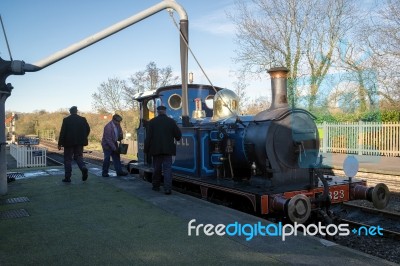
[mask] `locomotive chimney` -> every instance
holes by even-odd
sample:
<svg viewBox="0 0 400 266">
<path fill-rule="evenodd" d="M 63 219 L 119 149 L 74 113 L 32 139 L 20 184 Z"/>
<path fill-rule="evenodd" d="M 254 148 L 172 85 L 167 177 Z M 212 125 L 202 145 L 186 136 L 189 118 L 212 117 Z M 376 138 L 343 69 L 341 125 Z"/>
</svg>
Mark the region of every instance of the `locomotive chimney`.
<svg viewBox="0 0 400 266">
<path fill-rule="evenodd" d="M 276 68 L 272 68 L 268 71 L 269 75 L 270 73 L 271 81 L 272 101 L 269 110 L 280 108 L 288 107 L 287 94 L 287 75 L 289 71 L 286 67 L 274 67 Z"/>
</svg>

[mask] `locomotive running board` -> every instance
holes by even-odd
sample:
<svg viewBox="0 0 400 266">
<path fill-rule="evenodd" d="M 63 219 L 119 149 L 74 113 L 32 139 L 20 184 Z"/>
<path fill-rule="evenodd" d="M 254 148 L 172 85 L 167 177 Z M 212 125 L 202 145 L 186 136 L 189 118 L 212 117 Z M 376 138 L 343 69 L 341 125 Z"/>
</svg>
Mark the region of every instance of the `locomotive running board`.
<svg viewBox="0 0 400 266">
<path fill-rule="evenodd" d="M 231 188 L 224 186 L 210 183 L 202 180 L 204 179 L 199 179 L 189 178 L 184 176 L 173 174 L 173 180 L 177 182 L 183 182 L 199 186 L 202 198 L 208 200 L 208 195 L 209 189 L 213 189 L 217 191 L 223 192 L 240 196 L 246 198 L 251 204 L 254 212 L 264 214 L 263 212 L 268 209 L 268 195 L 258 195 L 254 193 L 249 192 L 245 192 L 237 189 Z M 261 199 L 261 201 L 258 201 L 257 198 Z"/>
<path fill-rule="evenodd" d="M 173 181 L 178 182 L 182 182 L 191 184 L 196 185 L 200 188 L 201 196 L 204 199 L 208 199 L 208 190 L 213 189 L 224 192 L 244 197 L 249 200 L 255 213 L 257 213 L 258 208 L 261 214 L 266 214 L 268 211 L 268 195 L 258 195 L 249 192 L 245 192 L 238 190 L 221 186 L 214 184 L 190 177 L 187 177 L 180 175 L 173 174 Z M 153 167 L 147 165 L 141 162 L 134 162 L 129 164 L 130 169 L 136 169 L 140 171 L 151 173 L 153 172 Z M 257 197 L 261 198 L 261 201 L 257 209 Z"/>
</svg>

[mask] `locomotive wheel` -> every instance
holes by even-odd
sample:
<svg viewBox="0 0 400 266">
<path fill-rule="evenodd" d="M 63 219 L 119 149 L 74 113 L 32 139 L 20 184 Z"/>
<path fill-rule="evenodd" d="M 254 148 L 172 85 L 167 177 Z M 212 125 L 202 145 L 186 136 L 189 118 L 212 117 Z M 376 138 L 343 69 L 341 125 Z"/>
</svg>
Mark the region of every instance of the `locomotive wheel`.
<svg viewBox="0 0 400 266">
<path fill-rule="evenodd" d="M 302 194 L 298 194 L 296 195 L 290 199 L 287 205 L 287 214 L 289 218 L 292 222 L 303 223 L 307 221 L 310 216 L 311 212 L 311 204 L 310 199 L 306 196 Z"/>
<path fill-rule="evenodd" d="M 373 188 L 372 193 L 372 200 L 374 207 L 378 209 L 382 209 L 386 207 L 388 205 L 389 199 L 389 191 L 388 187 L 384 184 L 383 183 L 379 183 Z"/>
</svg>

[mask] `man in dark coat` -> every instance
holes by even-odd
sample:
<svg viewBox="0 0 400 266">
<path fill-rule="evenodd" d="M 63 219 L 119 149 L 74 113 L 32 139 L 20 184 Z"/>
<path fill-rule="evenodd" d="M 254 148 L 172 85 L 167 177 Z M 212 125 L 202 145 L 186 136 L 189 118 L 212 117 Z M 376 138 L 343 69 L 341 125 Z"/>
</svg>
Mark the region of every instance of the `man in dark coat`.
<svg viewBox="0 0 400 266">
<path fill-rule="evenodd" d="M 71 182 L 72 166 L 72 159 L 74 159 L 82 173 L 82 180 L 86 182 L 88 175 L 88 170 L 83 160 L 83 147 L 88 145 L 88 138 L 90 131 L 90 127 L 87 121 L 84 117 L 77 115 L 78 111 L 76 106 L 70 107 L 70 115 L 64 118 L 62 124 L 59 137 L 58 144 L 58 149 L 61 150 L 61 147 L 64 147 L 64 158 L 65 178 L 61 181 L 66 182 Z"/>
<path fill-rule="evenodd" d="M 172 156 L 176 156 L 176 146 L 174 140 L 178 141 L 181 139 L 182 133 L 174 120 L 166 115 L 166 106 L 158 106 L 157 109 L 158 116 L 150 120 L 148 124 L 144 148 L 144 152 L 151 156 L 152 156 L 154 170 L 152 180 L 153 190 L 159 191 L 162 170 L 164 174 L 164 190 L 167 195 L 171 194 L 172 182 L 172 175 L 171 171 L 172 161 Z"/>
</svg>

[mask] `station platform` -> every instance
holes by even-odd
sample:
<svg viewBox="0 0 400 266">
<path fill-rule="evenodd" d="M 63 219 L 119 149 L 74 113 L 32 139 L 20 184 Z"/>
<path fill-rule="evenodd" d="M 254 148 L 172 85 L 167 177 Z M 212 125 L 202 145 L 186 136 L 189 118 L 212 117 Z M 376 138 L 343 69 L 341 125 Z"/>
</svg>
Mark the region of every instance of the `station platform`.
<svg viewBox="0 0 400 266">
<path fill-rule="evenodd" d="M 348 156 L 354 156 L 358 160 L 359 164 L 359 171 L 361 172 L 391 175 L 395 176 L 400 175 L 400 157 L 373 156 L 363 155 L 353 155 L 337 153 L 322 153 L 323 160 L 323 164 L 330 167 L 334 169 L 343 169 L 343 164 L 345 160 Z"/>
<path fill-rule="evenodd" d="M 266 220 L 174 191 L 169 195 L 151 190 L 151 184 L 140 179 L 134 175 L 104 178 L 99 175 L 99 167 L 88 165 L 89 176 L 88 181 L 82 182 L 80 171 L 74 166 L 72 182 L 66 184 L 61 181 L 64 173 L 62 167 L 45 167 L 38 169 L 17 169 L 23 175 L 15 181 L 8 184 L 8 193 L 0 197 L 0 265 L 168 265 L 363 265 L 397 265 L 388 261 L 359 252 L 315 237 L 299 235 L 289 236 L 283 242 L 280 237 L 264 236 L 255 236 L 247 242 L 246 236 L 221 236 L 215 235 L 207 236 L 202 229 L 197 237 L 194 230 L 188 236 L 188 224 L 195 218 L 194 226 L 201 224 L 224 225 L 235 223 L 242 224 L 269 224 Z M 9 218 L 5 213 L 14 212 Z"/>
</svg>

